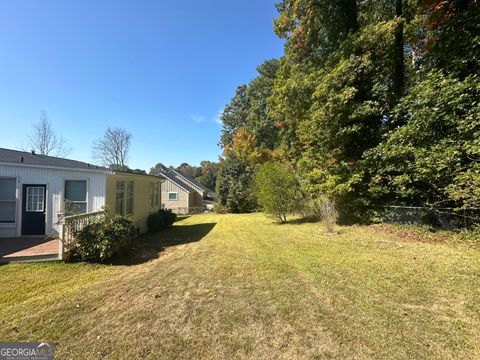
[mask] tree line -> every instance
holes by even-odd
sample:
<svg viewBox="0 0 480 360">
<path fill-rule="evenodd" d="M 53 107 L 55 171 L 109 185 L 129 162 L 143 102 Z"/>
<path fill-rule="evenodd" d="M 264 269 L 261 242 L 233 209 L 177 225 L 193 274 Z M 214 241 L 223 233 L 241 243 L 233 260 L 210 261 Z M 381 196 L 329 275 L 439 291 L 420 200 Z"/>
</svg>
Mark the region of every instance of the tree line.
<svg viewBox="0 0 480 360">
<path fill-rule="evenodd" d="M 258 188 L 254 177 L 264 164 L 276 163 L 295 175 L 301 197 L 311 199 L 328 198 L 335 202 L 343 219 L 362 220 L 371 215 L 366 209 L 374 206 L 397 205 L 465 208 L 480 207 L 480 30 L 480 2 L 476 0 L 343 0 L 282 0 L 277 4 L 278 16 L 274 22 L 274 32 L 285 41 L 284 55 L 279 59 L 268 60 L 257 67 L 258 75 L 247 84 L 240 85 L 221 116 L 223 127 L 220 142 L 223 149 L 223 158 L 218 175 L 217 192 L 220 203 L 232 212 L 247 212 L 258 208 Z"/>
</svg>

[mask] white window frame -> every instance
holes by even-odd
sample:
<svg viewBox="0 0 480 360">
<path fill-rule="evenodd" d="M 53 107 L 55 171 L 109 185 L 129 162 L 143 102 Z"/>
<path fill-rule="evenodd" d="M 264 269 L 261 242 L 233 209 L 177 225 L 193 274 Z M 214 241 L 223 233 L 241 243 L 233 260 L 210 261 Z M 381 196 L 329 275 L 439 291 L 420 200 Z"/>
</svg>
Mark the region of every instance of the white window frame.
<svg viewBox="0 0 480 360">
<path fill-rule="evenodd" d="M 28 212 L 42 212 L 46 211 L 45 200 L 46 202 L 46 188 L 42 186 L 26 186 L 27 193 L 26 196 L 26 206 L 25 211 Z M 42 197 L 42 201 L 36 202 L 30 203 L 29 198 L 33 196 L 34 198 L 39 196 L 40 195 L 34 193 L 33 195 L 29 194 L 29 191 L 34 189 L 37 190 L 37 189 L 41 189 Z M 29 206 L 33 204 L 37 205 L 37 207 L 34 209 Z M 38 204 L 41 204 L 40 210 L 38 207 Z"/>
<path fill-rule="evenodd" d="M 178 201 L 178 192 L 169 192 L 168 195 L 168 200 L 171 201 Z M 175 194 L 175 199 L 171 199 L 170 196 L 171 194 Z"/>
<path fill-rule="evenodd" d="M 82 178 L 65 178 L 63 184 L 63 190 L 64 190 L 63 194 L 64 202 L 64 207 L 65 205 L 65 201 L 71 201 L 73 204 L 78 203 L 85 203 L 86 207 L 85 205 L 86 213 L 90 212 L 89 211 L 88 209 L 89 207 L 89 201 L 88 203 L 89 195 L 89 190 L 88 192 L 89 187 L 89 183 L 88 179 Z M 85 201 L 76 201 L 68 200 L 66 197 L 66 182 L 68 181 L 81 181 L 85 182 L 85 194 L 86 198 Z"/>
<path fill-rule="evenodd" d="M 10 203 L 13 202 L 15 203 L 14 220 L 13 222 L 9 221 L 0 221 L 0 227 L 4 228 L 7 227 L 16 227 L 18 215 L 17 213 L 18 209 L 18 180 L 16 177 L 12 176 L 3 176 L 5 177 L 0 177 L 0 179 L 10 180 L 14 180 L 15 182 L 15 196 L 14 200 L 0 200 L 0 202 L 6 202 Z"/>
</svg>

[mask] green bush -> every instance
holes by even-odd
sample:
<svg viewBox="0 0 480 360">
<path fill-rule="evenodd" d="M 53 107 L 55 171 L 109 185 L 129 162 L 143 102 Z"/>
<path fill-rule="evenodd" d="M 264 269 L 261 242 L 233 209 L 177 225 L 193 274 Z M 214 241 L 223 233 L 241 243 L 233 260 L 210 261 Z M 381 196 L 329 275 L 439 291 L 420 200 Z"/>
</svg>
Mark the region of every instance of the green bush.
<svg viewBox="0 0 480 360">
<path fill-rule="evenodd" d="M 153 233 L 161 230 L 166 227 L 164 223 L 163 222 L 163 217 L 160 213 L 156 213 L 150 214 L 147 219 L 147 224 L 148 232 Z"/>
<path fill-rule="evenodd" d="M 298 211 L 302 200 L 300 192 L 299 184 L 292 171 L 277 163 L 267 162 L 260 167 L 256 175 L 257 197 L 258 203 L 262 206 L 266 213 L 271 215 L 283 223 L 287 223 L 287 215 Z"/>
<path fill-rule="evenodd" d="M 226 207 L 219 203 L 220 202 L 215 202 L 214 204 L 213 211 L 218 214 L 223 214 L 227 213 L 227 211 Z"/>
<path fill-rule="evenodd" d="M 77 257 L 82 261 L 97 262 L 104 262 L 123 252 L 137 235 L 137 230 L 131 221 L 125 218 L 120 217 L 112 218 L 107 217 L 93 222 L 86 226 L 76 234 L 76 243 L 74 249 L 74 256 Z"/>
<path fill-rule="evenodd" d="M 169 227 L 173 225 L 176 220 L 177 215 L 170 210 L 168 209 L 162 209 L 158 212 L 162 215 L 163 219 L 163 223 L 166 224 L 166 227 Z"/>
<path fill-rule="evenodd" d="M 170 210 L 166 209 L 161 209 L 157 212 L 149 215 L 147 221 L 147 226 L 149 233 L 153 233 L 172 226 L 176 219 L 177 215 Z"/>
</svg>

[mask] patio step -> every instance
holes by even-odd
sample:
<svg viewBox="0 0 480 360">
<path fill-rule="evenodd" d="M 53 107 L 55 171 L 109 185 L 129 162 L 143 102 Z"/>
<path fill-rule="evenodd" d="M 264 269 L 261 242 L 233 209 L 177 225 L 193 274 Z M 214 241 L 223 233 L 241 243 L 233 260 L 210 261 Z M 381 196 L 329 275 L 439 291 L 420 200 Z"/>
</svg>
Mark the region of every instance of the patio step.
<svg viewBox="0 0 480 360">
<path fill-rule="evenodd" d="M 23 256 L 1 257 L 0 258 L 0 263 L 22 262 L 37 262 L 54 261 L 58 261 L 60 260 L 58 255 L 56 254 L 48 254 L 46 255 L 39 255 Z"/>
</svg>

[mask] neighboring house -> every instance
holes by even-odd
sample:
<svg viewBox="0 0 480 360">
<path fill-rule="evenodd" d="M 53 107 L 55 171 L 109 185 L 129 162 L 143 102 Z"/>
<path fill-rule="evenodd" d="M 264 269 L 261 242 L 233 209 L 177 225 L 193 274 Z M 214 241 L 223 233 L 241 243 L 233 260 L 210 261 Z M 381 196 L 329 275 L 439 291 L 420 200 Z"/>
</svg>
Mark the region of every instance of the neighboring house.
<svg viewBox="0 0 480 360">
<path fill-rule="evenodd" d="M 11 237 L 35 235 L 57 235 L 61 230 L 59 222 L 65 211 L 65 204 L 77 213 L 89 213 L 102 210 L 107 204 L 114 213 L 127 216 L 132 219 L 141 232 L 146 231 L 146 218 L 148 214 L 161 208 L 160 179 L 146 175 L 114 172 L 106 168 L 82 162 L 25 152 L 0 148 L 0 237 Z"/>
<path fill-rule="evenodd" d="M 190 177 L 176 170 L 170 169 L 165 169 L 157 175 L 164 180 L 162 184 L 162 207 L 169 209 L 180 214 L 184 214 L 203 211 L 210 207 L 211 203 L 213 206 L 214 193 L 210 190 Z"/>
</svg>

